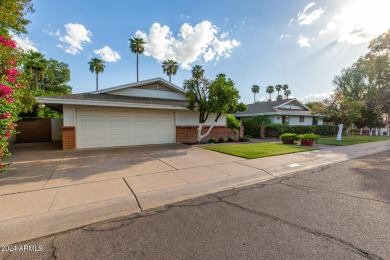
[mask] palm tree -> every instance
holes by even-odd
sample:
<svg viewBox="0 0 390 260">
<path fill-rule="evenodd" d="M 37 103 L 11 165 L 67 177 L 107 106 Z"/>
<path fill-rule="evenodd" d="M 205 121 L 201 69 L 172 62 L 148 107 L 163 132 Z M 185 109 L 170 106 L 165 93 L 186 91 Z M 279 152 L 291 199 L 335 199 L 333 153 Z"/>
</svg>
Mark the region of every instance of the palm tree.
<svg viewBox="0 0 390 260">
<path fill-rule="evenodd" d="M 277 91 L 279 97 L 280 94 L 279 93 L 283 86 L 281 85 L 276 85 L 275 88 L 276 92 Z"/>
<path fill-rule="evenodd" d="M 286 98 L 287 100 L 290 94 L 291 96 L 291 90 L 289 90 L 287 89 L 284 94 Z"/>
<path fill-rule="evenodd" d="M 87 63 L 90 65 L 89 69 L 92 73 L 96 73 L 96 90 L 98 90 L 98 75 L 99 73 L 103 73 L 104 71 L 105 66 L 104 61 L 98 58 L 94 57 L 95 58 L 91 58 L 90 62 Z"/>
<path fill-rule="evenodd" d="M 195 65 L 192 70 L 192 74 L 194 78 L 199 79 L 203 78 L 204 76 L 204 70 L 201 65 Z"/>
<path fill-rule="evenodd" d="M 179 67 L 177 62 L 171 59 L 169 59 L 164 61 L 162 66 L 163 70 L 163 72 L 167 74 L 169 77 L 169 82 L 171 82 L 171 77 L 172 75 L 176 75 L 177 72 Z"/>
<path fill-rule="evenodd" d="M 270 96 L 269 102 L 270 101 L 272 100 L 271 95 L 274 91 L 274 86 L 268 86 L 266 89 L 266 94 L 267 92 Z"/>
<path fill-rule="evenodd" d="M 144 45 L 147 43 L 141 38 L 137 37 L 133 37 L 129 39 L 130 41 L 130 48 L 133 53 L 136 53 L 137 57 L 136 61 L 137 73 L 137 83 L 139 80 L 138 64 L 139 62 L 139 54 L 142 54 L 145 50 Z"/>
<path fill-rule="evenodd" d="M 254 104 L 256 102 L 255 99 L 256 94 L 258 94 L 260 90 L 260 86 L 256 85 L 253 85 L 251 89 L 253 94 L 254 94 Z"/>
<path fill-rule="evenodd" d="M 24 65 L 25 70 L 28 70 L 30 75 L 34 77 L 34 86 L 35 90 L 39 90 L 38 80 L 40 75 L 42 79 L 43 80 L 47 66 L 47 61 L 44 57 L 44 55 L 38 52 L 35 52 L 30 50 L 26 55 L 26 61 Z"/>
<path fill-rule="evenodd" d="M 276 100 L 283 100 L 283 96 L 282 95 L 278 95 L 276 98 Z"/>
</svg>

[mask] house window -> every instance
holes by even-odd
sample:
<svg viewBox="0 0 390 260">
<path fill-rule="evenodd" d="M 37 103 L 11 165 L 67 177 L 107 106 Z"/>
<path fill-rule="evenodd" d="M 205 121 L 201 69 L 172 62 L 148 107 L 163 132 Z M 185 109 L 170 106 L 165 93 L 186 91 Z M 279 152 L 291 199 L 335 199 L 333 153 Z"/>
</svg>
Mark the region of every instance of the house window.
<svg viewBox="0 0 390 260">
<path fill-rule="evenodd" d="M 282 116 L 282 124 L 287 125 L 289 125 L 289 116 Z"/>
<path fill-rule="evenodd" d="M 318 125 L 318 118 L 317 117 L 313 117 L 313 121 L 312 125 Z"/>
<path fill-rule="evenodd" d="M 300 116 L 299 118 L 299 122 L 302 123 L 304 123 L 304 116 Z"/>
</svg>

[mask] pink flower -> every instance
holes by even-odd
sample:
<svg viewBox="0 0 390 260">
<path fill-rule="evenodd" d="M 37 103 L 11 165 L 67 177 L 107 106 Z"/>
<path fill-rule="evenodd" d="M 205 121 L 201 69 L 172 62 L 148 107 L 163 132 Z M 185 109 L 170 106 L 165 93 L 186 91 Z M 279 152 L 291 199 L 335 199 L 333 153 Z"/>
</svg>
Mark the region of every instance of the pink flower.
<svg viewBox="0 0 390 260">
<path fill-rule="evenodd" d="M 0 119 L 5 119 L 5 118 L 9 119 L 11 115 L 11 113 L 9 112 L 7 112 L 5 113 L 1 115 L 0 114 Z"/>
<path fill-rule="evenodd" d="M 1 84 L 0 85 L 0 98 L 5 96 L 9 96 L 13 94 L 14 94 L 14 90 L 11 88 L 5 85 Z"/>
<path fill-rule="evenodd" d="M 11 103 L 13 103 L 15 100 L 12 98 L 9 97 L 5 99 L 7 100 L 7 101 Z"/>
<path fill-rule="evenodd" d="M 18 70 L 14 68 L 13 68 L 9 70 L 5 70 L 5 74 L 7 74 L 9 76 L 13 76 L 13 77 L 18 75 Z"/>
<path fill-rule="evenodd" d="M 6 135 L 7 138 L 11 136 L 10 131 L 9 133 L 7 130 Z"/>
<path fill-rule="evenodd" d="M 7 82 L 8 81 L 12 83 L 15 83 L 17 81 L 15 77 L 11 76 L 8 76 L 7 78 Z"/>
<path fill-rule="evenodd" d="M 17 89 L 18 88 L 22 87 L 22 84 L 18 83 L 17 85 Z"/>
</svg>

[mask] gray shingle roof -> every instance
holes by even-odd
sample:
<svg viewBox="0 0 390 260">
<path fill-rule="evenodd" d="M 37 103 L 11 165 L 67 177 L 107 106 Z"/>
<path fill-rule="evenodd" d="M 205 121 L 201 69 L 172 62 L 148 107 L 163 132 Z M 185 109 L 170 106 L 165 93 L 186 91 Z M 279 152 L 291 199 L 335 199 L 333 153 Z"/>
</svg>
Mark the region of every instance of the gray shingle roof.
<svg viewBox="0 0 390 260">
<path fill-rule="evenodd" d="M 263 113 L 278 112 L 273 108 L 275 107 L 283 104 L 289 101 L 293 100 L 294 99 L 290 99 L 286 100 L 281 100 L 273 101 L 269 102 L 269 101 L 253 103 L 254 104 L 247 104 L 248 108 L 246 111 L 239 113 L 236 114 L 236 116 L 239 116 L 241 114 L 252 114 Z"/>
</svg>

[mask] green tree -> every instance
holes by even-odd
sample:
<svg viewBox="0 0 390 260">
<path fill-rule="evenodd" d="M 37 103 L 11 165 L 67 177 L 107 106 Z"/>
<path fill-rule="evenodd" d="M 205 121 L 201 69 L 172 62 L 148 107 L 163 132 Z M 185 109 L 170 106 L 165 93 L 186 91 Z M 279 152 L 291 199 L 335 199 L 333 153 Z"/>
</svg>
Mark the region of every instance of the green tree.
<svg viewBox="0 0 390 260">
<path fill-rule="evenodd" d="M 256 85 L 253 85 L 251 89 L 253 94 L 254 94 L 254 103 L 256 102 L 256 98 L 255 100 L 256 94 L 258 94 L 260 90 L 260 86 Z"/>
<path fill-rule="evenodd" d="M 130 48 L 132 52 L 136 54 L 136 60 L 137 78 L 137 83 L 139 80 L 139 74 L 138 70 L 139 60 L 139 54 L 142 54 L 145 50 L 145 46 L 143 46 L 147 43 L 141 38 L 137 37 L 133 37 L 129 39 L 130 41 Z"/>
<path fill-rule="evenodd" d="M 47 62 L 46 72 L 44 78 L 40 84 L 42 89 L 46 92 L 52 92 L 56 94 L 69 94 L 72 92 L 72 88 L 67 84 L 70 80 L 70 72 L 69 65 L 64 62 L 60 62 L 54 59 L 49 59 Z"/>
<path fill-rule="evenodd" d="M 233 130 L 236 135 L 239 131 L 240 127 L 240 122 L 237 118 L 232 115 L 227 114 L 226 117 L 227 115 L 227 127 Z"/>
<path fill-rule="evenodd" d="M 276 100 L 283 100 L 283 96 L 282 95 L 278 95 L 276 98 Z"/>
<path fill-rule="evenodd" d="M 44 56 L 44 55 L 38 52 L 36 52 L 29 50 L 26 55 L 26 60 L 23 65 L 25 72 L 29 72 L 29 75 L 33 78 L 34 82 L 34 88 L 36 91 L 39 90 L 39 79 L 43 80 L 45 76 L 45 74 L 47 67 L 47 61 Z"/>
<path fill-rule="evenodd" d="M 192 72 L 192 78 L 184 81 L 184 85 L 183 87 L 186 92 L 186 96 L 189 102 L 188 108 L 192 111 L 197 110 L 199 113 L 199 125 L 197 129 L 197 141 L 199 142 L 209 134 L 221 115 L 226 114 L 232 114 L 238 112 L 246 111 L 246 106 L 242 103 L 237 102 L 240 98 L 238 90 L 235 88 L 234 83 L 231 79 L 227 79 L 224 74 L 217 75 L 216 80 L 212 81 L 204 77 L 204 69 L 198 65 L 193 67 Z M 205 122 L 211 115 L 214 116 L 212 125 L 211 125 L 206 133 L 202 135 L 202 129 Z"/>
<path fill-rule="evenodd" d="M 276 85 L 275 88 L 276 92 L 277 90 L 278 97 L 280 94 L 280 92 L 283 87 L 283 86 L 279 84 L 280 85 Z"/>
<path fill-rule="evenodd" d="M 164 61 L 163 60 L 162 69 L 163 67 L 163 72 L 167 74 L 169 77 L 169 82 L 171 82 L 171 77 L 172 75 L 176 75 L 177 72 L 179 67 L 177 62 L 175 60 L 169 59 Z"/>
<path fill-rule="evenodd" d="M 0 35 L 8 35 L 8 32 L 11 31 L 16 34 L 27 33 L 26 26 L 31 22 L 24 17 L 29 13 L 33 13 L 34 11 L 33 5 L 30 0 L 0 0 Z"/>
<path fill-rule="evenodd" d="M 270 96 L 269 101 L 273 100 L 272 99 L 271 95 L 272 95 L 273 92 L 274 94 L 274 86 L 268 86 L 266 89 L 266 94 L 267 92 Z"/>
<path fill-rule="evenodd" d="M 284 94 L 286 98 L 287 100 L 291 94 L 291 90 L 287 89 L 284 93 Z"/>
<path fill-rule="evenodd" d="M 95 73 L 96 75 L 96 90 L 98 90 L 98 77 L 99 73 L 103 73 L 105 68 L 105 62 L 102 60 L 98 58 L 94 57 L 95 58 L 90 58 L 92 59 L 88 62 L 89 66 L 89 69 L 91 73 Z"/>
</svg>

